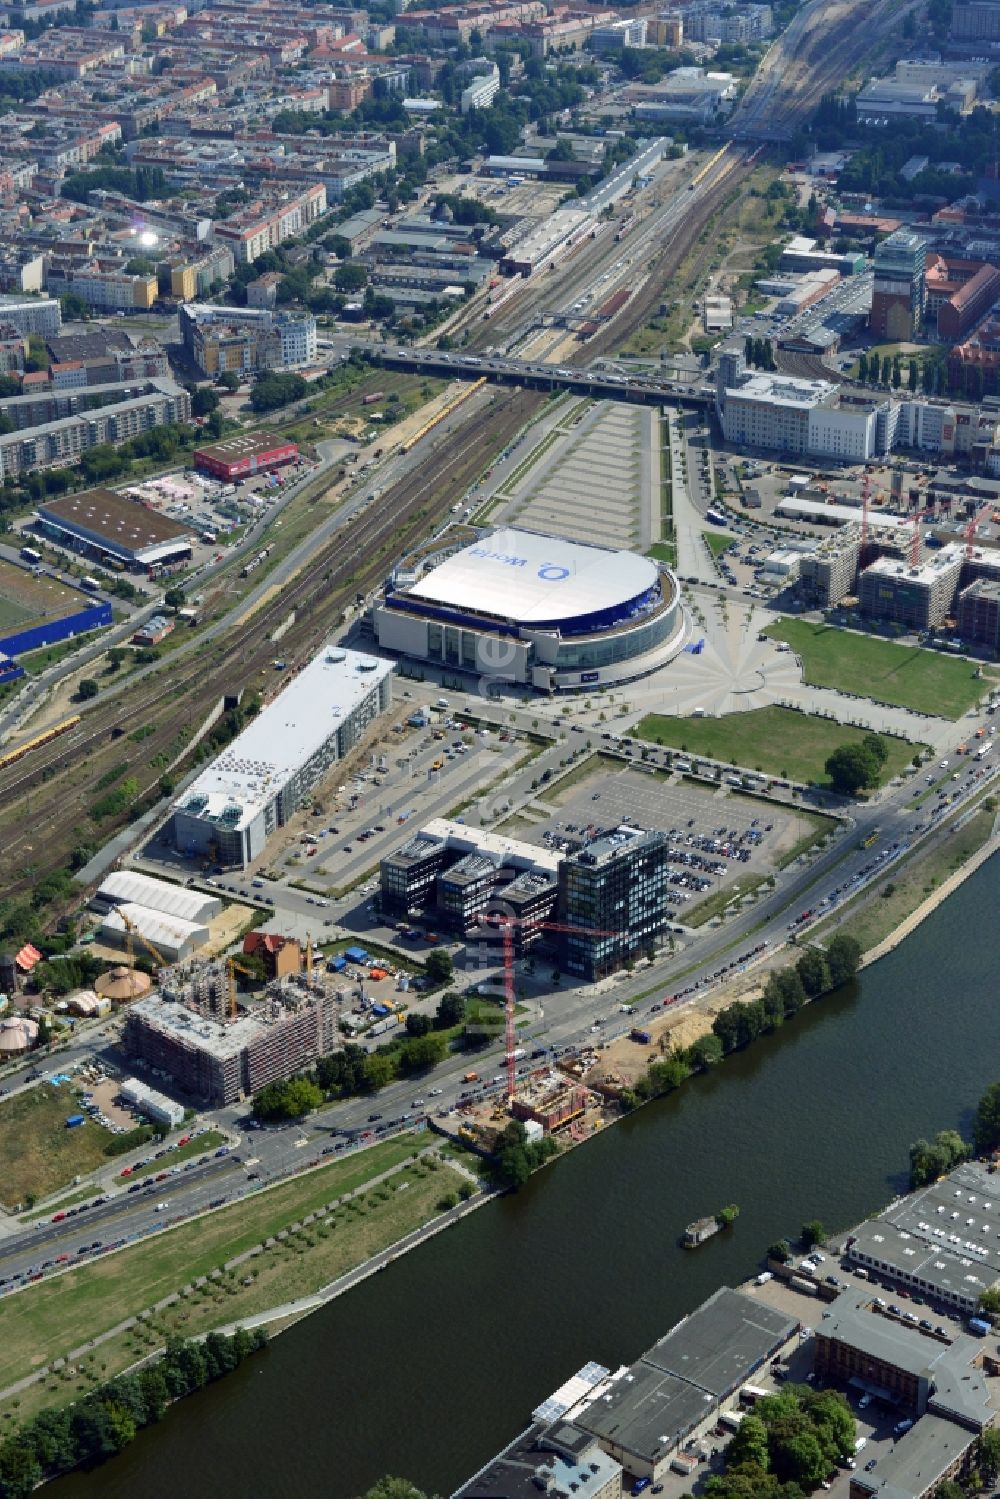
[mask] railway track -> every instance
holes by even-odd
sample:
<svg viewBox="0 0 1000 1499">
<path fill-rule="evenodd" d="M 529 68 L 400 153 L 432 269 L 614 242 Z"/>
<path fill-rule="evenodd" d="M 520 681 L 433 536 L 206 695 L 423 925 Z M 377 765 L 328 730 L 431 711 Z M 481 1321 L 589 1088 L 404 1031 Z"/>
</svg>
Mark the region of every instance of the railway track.
<svg viewBox="0 0 1000 1499">
<path fill-rule="evenodd" d="M 422 530 L 440 520 L 481 470 L 486 450 L 481 421 L 459 426 L 434 445 L 417 468 L 390 488 L 382 502 L 365 512 L 349 530 L 338 532 L 274 598 L 259 608 L 243 629 L 233 630 L 171 675 L 169 657 L 128 702 L 113 698 L 84 714 L 78 727 L 16 768 L 0 785 L 0 873 L 7 895 L 30 887 L 40 871 L 64 864 L 70 847 L 87 833 L 78 826 L 111 764 L 139 780 L 140 797 L 157 786 L 165 755 L 186 723 L 191 729 L 202 721 L 227 685 L 247 687 L 265 673 L 273 651 L 271 631 L 295 609 L 296 623 L 282 638 L 282 653 L 293 656 L 313 651 L 337 624 L 345 605 L 379 581 L 401 542 L 416 525 Z M 518 391 L 496 396 L 489 425 L 489 444 L 499 450 L 512 438 L 545 397 Z M 138 745 L 127 737 L 138 726 L 153 729 Z"/>
</svg>

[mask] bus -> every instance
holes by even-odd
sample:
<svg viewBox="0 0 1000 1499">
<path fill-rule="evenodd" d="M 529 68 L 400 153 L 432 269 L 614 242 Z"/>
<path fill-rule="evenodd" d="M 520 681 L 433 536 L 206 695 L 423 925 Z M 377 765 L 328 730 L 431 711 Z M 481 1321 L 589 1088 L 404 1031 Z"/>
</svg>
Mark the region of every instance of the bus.
<svg viewBox="0 0 1000 1499">
<path fill-rule="evenodd" d="M 41 563 L 42 559 L 39 551 L 29 546 L 23 546 L 20 551 L 20 558 L 33 565 L 37 565 Z"/>
</svg>

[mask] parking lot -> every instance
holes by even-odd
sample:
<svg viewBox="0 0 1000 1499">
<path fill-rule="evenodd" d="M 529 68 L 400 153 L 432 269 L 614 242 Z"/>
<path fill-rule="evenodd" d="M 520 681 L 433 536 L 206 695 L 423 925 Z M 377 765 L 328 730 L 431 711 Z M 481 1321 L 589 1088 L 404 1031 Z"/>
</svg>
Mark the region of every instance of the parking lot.
<svg viewBox="0 0 1000 1499">
<path fill-rule="evenodd" d="M 594 760 L 592 773 L 560 795 L 558 789 L 533 801 L 529 815 L 520 815 L 503 829 L 528 842 L 569 852 L 601 832 L 623 824 L 664 831 L 670 838 L 672 868 L 670 902 L 678 908 L 719 888 L 744 873 L 767 874 L 775 868 L 782 855 L 810 830 L 811 824 L 792 809 L 745 796 L 728 787 L 713 791 L 676 776 L 671 779 L 625 766 L 618 770 L 607 756 Z M 545 806 L 552 808 L 549 818 L 535 820 L 537 813 Z"/>
</svg>

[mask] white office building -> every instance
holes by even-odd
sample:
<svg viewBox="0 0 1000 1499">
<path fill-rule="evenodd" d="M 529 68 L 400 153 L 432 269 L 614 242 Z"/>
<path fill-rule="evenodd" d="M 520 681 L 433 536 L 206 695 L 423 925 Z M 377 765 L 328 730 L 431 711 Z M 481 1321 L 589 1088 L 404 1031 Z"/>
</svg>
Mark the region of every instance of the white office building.
<svg viewBox="0 0 1000 1499">
<path fill-rule="evenodd" d="M 220 865 L 246 867 L 263 853 L 268 837 L 291 817 L 325 773 L 354 747 L 370 724 L 391 703 L 393 663 L 328 644 L 186 790 L 174 805 L 171 822 L 173 842 L 179 851 L 191 857 L 208 857 Z"/>
<path fill-rule="evenodd" d="M 724 388 L 720 416 L 726 441 L 740 448 L 752 448 L 851 461 L 868 461 L 878 449 L 878 407 L 840 404 L 838 386 L 822 379 L 810 380 L 759 372 L 737 385 Z"/>
</svg>

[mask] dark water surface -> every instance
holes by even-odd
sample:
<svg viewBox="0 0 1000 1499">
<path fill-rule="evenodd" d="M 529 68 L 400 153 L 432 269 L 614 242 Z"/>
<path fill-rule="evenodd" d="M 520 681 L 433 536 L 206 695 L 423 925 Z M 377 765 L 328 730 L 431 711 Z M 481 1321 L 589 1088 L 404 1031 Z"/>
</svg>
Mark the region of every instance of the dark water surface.
<svg viewBox="0 0 1000 1499">
<path fill-rule="evenodd" d="M 722 1283 L 737 1283 L 753 1271 L 766 1245 L 816 1216 L 832 1228 L 851 1224 L 904 1187 L 908 1145 L 915 1137 L 967 1121 L 984 1086 L 1000 1077 L 1000 956 L 995 937 L 1000 862 L 989 862 L 894 954 L 867 972 L 857 986 L 812 1007 L 775 1037 L 603 1134 L 513 1196 L 488 1206 L 293 1329 L 235 1375 L 179 1405 L 119 1457 L 97 1471 L 64 1479 L 46 1491 L 55 1499 L 301 1499 L 350 1499 L 387 1471 L 408 1477 L 430 1492 L 446 1494 L 526 1424 L 532 1407 L 590 1358 L 611 1366 L 633 1358 Z M 676 1247 L 685 1223 L 733 1201 L 742 1207 L 735 1229 L 690 1254 Z"/>
</svg>

